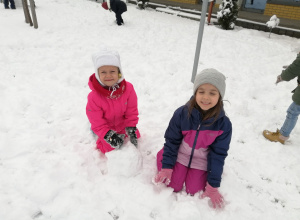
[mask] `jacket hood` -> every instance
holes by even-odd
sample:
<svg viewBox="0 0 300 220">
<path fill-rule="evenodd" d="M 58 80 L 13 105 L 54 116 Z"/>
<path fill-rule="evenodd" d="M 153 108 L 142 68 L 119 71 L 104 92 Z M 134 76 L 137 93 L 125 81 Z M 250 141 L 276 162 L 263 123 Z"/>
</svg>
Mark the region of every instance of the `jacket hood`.
<svg viewBox="0 0 300 220">
<path fill-rule="evenodd" d="M 103 66 L 114 66 L 118 67 L 121 74 L 121 76 L 118 81 L 117 83 L 120 83 L 124 78 L 124 74 L 121 65 L 119 53 L 117 51 L 111 50 L 105 47 L 102 47 L 98 52 L 92 55 L 92 58 L 95 70 L 95 75 L 100 84 L 104 86 L 103 81 L 102 83 L 98 74 L 98 69 Z"/>
</svg>

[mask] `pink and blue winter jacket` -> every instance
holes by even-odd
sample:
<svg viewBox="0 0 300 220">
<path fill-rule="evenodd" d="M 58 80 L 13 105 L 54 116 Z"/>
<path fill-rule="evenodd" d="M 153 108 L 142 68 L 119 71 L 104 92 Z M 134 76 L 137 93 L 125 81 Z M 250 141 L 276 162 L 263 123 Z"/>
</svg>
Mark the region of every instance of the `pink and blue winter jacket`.
<svg viewBox="0 0 300 220">
<path fill-rule="evenodd" d="M 223 109 L 217 120 L 211 125 L 214 119 L 213 118 L 203 121 L 201 114 L 198 110 L 194 108 L 190 116 L 188 116 L 188 108 L 186 104 L 176 110 L 165 133 L 165 140 L 163 157 L 162 162 L 162 168 L 167 168 L 172 169 L 176 162 L 188 167 L 207 171 L 207 180 L 210 185 L 214 187 L 220 187 L 221 177 L 223 170 L 224 162 L 229 148 L 232 132 L 232 126 L 230 121 Z"/>
<path fill-rule="evenodd" d="M 92 91 L 88 94 L 88 100 L 86 108 L 86 113 L 89 120 L 91 124 L 91 128 L 94 133 L 98 136 L 97 144 L 97 148 L 104 153 L 109 151 L 114 150 L 104 139 L 105 134 L 110 130 L 114 130 L 119 134 L 125 134 L 125 127 L 136 127 L 138 121 L 138 117 L 137 96 L 135 92 L 134 88 L 132 84 L 124 80 L 119 84 L 123 85 L 118 89 L 123 89 L 120 93 L 117 89 L 118 95 L 111 97 L 106 95 L 106 92 L 104 89 L 97 80 L 94 74 L 90 76 L 88 85 Z M 138 138 L 140 137 L 139 131 L 137 129 L 136 133 Z M 109 95 L 112 92 L 108 92 Z"/>
</svg>

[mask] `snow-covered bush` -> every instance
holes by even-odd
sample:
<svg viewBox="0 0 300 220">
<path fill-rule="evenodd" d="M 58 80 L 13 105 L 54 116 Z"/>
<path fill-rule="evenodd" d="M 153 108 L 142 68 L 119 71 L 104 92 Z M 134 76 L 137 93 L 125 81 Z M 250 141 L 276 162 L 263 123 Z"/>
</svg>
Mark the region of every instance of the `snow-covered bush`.
<svg viewBox="0 0 300 220">
<path fill-rule="evenodd" d="M 266 22 L 267 25 L 270 29 L 273 28 L 277 27 L 279 25 L 280 19 L 276 17 L 278 16 L 274 15 L 273 15 L 267 23 Z"/>
<path fill-rule="evenodd" d="M 270 31 L 269 38 L 272 30 L 272 29 L 278 26 L 280 22 L 280 19 L 276 17 L 278 16 L 274 15 L 273 15 L 267 23 L 266 21 L 266 25 L 270 28 Z"/>
<path fill-rule="evenodd" d="M 217 16 L 218 22 L 221 26 L 222 28 L 226 30 L 230 30 L 234 29 L 235 24 L 234 22 L 236 21 L 238 14 L 238 8 L 237 1 L 239 0 L 222 0 L 222 2 L 219 7 L 220 11 L 217 12 Z"/>
</svg>

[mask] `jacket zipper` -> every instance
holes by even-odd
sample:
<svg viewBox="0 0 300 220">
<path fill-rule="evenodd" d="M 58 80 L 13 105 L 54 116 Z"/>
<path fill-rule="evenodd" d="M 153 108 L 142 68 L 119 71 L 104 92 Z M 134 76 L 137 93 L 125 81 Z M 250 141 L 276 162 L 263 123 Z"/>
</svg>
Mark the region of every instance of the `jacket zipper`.
<svg viewBox="0 0 300 220">
<path fill-rule="evenodd" d="M 191 153 L 190 159 L 189 162 L 188 167 L 189 169 L 192 161 L 192 160 L 195 148 L 197 141 L 197 137 L 198 139 L 199 132 L 201 125 L 200 123 L 199 126 L 198 126 L 194 141 Z"/>
</svg>

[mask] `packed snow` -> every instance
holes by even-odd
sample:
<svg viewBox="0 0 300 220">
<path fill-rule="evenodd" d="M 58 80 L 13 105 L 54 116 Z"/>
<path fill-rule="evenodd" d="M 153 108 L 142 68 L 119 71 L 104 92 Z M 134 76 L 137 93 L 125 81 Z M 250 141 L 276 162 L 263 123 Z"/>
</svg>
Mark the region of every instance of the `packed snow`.
<svg viewBox="0 0 300 220">
<path fill-rule="evenodd" d="M 24 14 L 21 7 L 11 10 L 0 9 L 1 40 L 0 45 L 0 120 L 0 220 L 7 220 L 97 220 L 153 220 L 246 219 L 283 220 L 300 220 L 300 123 L 296 125 L 286 145 L 267 141 L 261 134 L 264 129 L 275 130 L 281 126 L 285 118 L 287 108 L 291 103 L 292 90 L 296 87 L 296 80 L 275 84 L 276 78 L 281 72 L 282 66 L 290 64 L 300 50 L 300 39 L 274 34 L 269 38 L 269 33 L 237 27 L 230 32 L 213 25 L 205 25 L 198 70 L 212 67 L 226 75 L 225 110 L 233 125 L 233 133 L 231 145 L 224 169 L 220 191 L 227 202 L 223 210 L 215 210 L 209 207 L 207 198 L 201 200 L 198 193 L 192 197 L 184 192 L 175 193 L 163 185 L 154 185 L 151 180 L 156 173 L 156 154 L 164 145 L 164 133 L 175 109 L 187 102 L 193 93 L 191 79 L 199 26 L 199 22 L 156 11 L 152 9 L 138 10 L 134 4 L 128 4 L 128 11 L 122 15 L 126 25 L 116 26 L 114 13 L 104 10 L 99 2 L 84 0 L 35 0 L 39 28 L 35 29 L 24 22 Z M 105 156 L 95 149 L 96 141 L 85 113 L 88 92 L 88 78 L 94 71 L 91 56 L 102 45 L 118 50 L 126 80 L 134 85 L 138 97 L 140 118 L 138 126 L 142 136 L 137 149 L 128 141 L 120 151 L 110 152 Z"/>
</svg>

